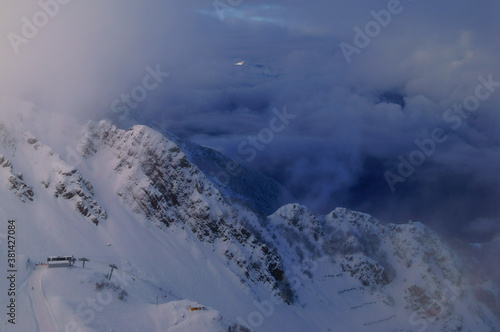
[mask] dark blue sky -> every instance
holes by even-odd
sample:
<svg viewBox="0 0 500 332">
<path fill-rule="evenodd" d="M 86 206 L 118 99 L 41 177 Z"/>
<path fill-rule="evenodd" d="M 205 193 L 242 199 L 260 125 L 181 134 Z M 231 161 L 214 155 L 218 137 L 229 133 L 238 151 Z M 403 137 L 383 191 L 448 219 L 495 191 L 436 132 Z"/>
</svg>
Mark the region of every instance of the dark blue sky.
<svg viewBox="0 0 500 332">
<path fill-rule="evenodd" d="M 9 0 L 0 3 L 0 94 L 15 95 L 61 112 L 78 113 L 82 120 L 101 118 L 125 111 L 143 116 L 182 137 L 219 150 L 233 158 L 276 178 L 286 186 L 298 200 L 315 210 L 325 213 L 340 205 L 371 213 L 384 220 L 394 222 L 420 220 L 445 233 L 482 241 L 500 230 L 499 129 L 500 82 L 498 1 L 381 1 L 278 1 L 220 0 L 215 7 L 213 1 L 72 1 L 65 5 L 55 0 L 29 3 Z M 285 107 L 290 121 L 278 122 L 276 112 L 283 114 Z"/>
</svg>

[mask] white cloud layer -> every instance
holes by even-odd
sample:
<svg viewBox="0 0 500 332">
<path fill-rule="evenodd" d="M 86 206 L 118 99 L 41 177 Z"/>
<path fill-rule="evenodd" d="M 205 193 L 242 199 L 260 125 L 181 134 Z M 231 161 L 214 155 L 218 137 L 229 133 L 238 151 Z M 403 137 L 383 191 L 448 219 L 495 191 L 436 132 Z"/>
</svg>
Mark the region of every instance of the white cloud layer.
<svg viewBox="0 0 500 332">
<path fill-rule="evenodd" d="M 500 23 L 496 17 L 500 10 L 499 1 L 400 1 L 401 11 L 390 20 L 348 64 L 339 46 L 343 42 L 355 45 L 355 26 L 363 30 L 374 17 L 370 12 L 385 10 L 395 1 L 257 1 L 233 1 L 218 12 L 209 1 L 99 1 L 55 0 L 29 1 L 4 0 L 0 4 L 0 94 L 16 96 L 60 112 L 77 113 L 84 119 L 110 116 L 112 102 L 142 83 L 148 66 L 159 67 L 170 75 L 133 109 L 179 135 L 223 150 L 235 159 L 244 160 L 237 150 L 238 145 L 250 135 L 255 135 L 269 123 L 273 108 L 286 108 L 298 117 L 265 148 L 249 166 L 261 169 L 282 181 L 300 201 L 324 213 L 338 205 L 361 209 L 392 221 L 419 218 L 449 232 L 464 235 L 474 220 L 490 220 L 500 212 L 497 202 L 500 194 L 497 172 L 500 165 L 499 148 L 499 120 L 500 90 L 492 95 L 455 130 L 442 118 L 445 111 L 474 93 L 480 75 L 500 82 L 500 41 L 496 36 Z M 398 166 L 398 155 L 408 156 L 415 148 L 415 139 L 425 139 L 436 128 L 443 128 L 449 137 L 404 183 L 398 183 L 392 194 L 384 178 L 384 172 Z M 245 61 L 244 66 L 234 66 L 239 61 Z M 49 13 L 45 22 L 42 12 Z M 385 94 L 394 98 L 381 98 Z"/>
</svg>

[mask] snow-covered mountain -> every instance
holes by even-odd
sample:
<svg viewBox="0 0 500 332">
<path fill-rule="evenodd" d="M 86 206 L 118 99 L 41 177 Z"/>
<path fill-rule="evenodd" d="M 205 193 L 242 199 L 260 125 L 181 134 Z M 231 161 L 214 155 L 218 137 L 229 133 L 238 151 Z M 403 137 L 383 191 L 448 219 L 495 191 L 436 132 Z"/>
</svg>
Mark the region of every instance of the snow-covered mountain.
<svg viewBox="0 0 500 332">
<path fill-rule="evenodd" d="M 161 133 L 141 124 L 123 130 L 108 121 L 90 122 L 84 125 L 58 120 L 59 116 L 38 111 L 32 104 L 0 100 L 0 209 L 2 220 L 0 231 L 0 268 L 4 271 L 15 270 L 15 296 L 4 296 L 12 285 L 8 278 L 2 278 L 0 305 L 9 314 L 10 298 L 15 298 L 14 324 L 5 322 L 0 331 L 292 331 L 496 331 L 500 328 L 498 290 L 493 282 L 471 270 L 468 263 L 433 231 L 417 222 L 400 225 L 382 223 L 363 213 L 337 208 L 327 215 L 316 215 L 304 206 L 287 202 L 292 199 L 278 183 L 235 163 L 219 153 L 179 139 L 168 133 Z M 45 265 L 47 256 L 72 255 L 77 259 L 73 267 L 49 268 Z M 7 265 L 9 256 L 8 249 L 15 249 L 14 267 Z"/>
</svg>

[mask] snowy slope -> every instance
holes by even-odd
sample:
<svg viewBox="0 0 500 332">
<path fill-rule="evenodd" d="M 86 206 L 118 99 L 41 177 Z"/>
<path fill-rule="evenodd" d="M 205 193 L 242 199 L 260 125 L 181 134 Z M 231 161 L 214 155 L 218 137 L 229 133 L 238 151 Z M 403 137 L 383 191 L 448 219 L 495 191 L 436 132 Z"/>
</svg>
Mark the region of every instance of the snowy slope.
<svg viewBox="0 0 500 332">
<path fill-rule="evenodd" d="M 118 128 L 128 128 L 138 124 L 142 124 L 155 129 L 171 141 L 175 143 L 183 152 L 188 160 L 195 165 L 209 178 L 211 183 L 228 198 L 234 202 L 245 205 L 254 211 L 267 215 L 271 214 L 280 207 L 286 204 L 295 201 L 293 197 L 283 186 L 273 179 L 250 169 L 234 161 L 215 150 L 205 147 L 200 146 L 191 142 L 183 140 L 171 133 L 160 128 L 156 128 L 156 124 L 143 118 L 140 113 L 135 112 L 126 117 L 111 116 L 110 122 L 114 123 Z"/>
<path fill-rule="evenodd" d="M 248 173 L 236 189 L 222 187 L 207 171 L 213 165 L 228 162 L 222 157 L 142 125 L 123 130 L 106 121 L 79 124 L 75 121 L 64 120 L 66 133 L 53 133 L 61 123 L 56 115 L 38 111 L 31 104 L 0 100 L 0 210 L 2 221 L 0 232 L 0 269 L 7 271 L 5 249 L 7 245 L 8 220 L 15 220 L 17 284 L 16 325 L 5 324 L 0 331 L 239 331 L 229 326 L 244 325 L 256 331 L 492 331 L 500 326 L 494 312 L 498 291 L 488 279 L 474 277 L 456 253 L 432 231 L 419 222 L 402 225 L 384 224 L 365 214 L 338 208 L 325 216 L 316 216 L 305 207 L 297 204 L 284 205 L 266 218 L 261 212 L 266 205 L 257 201 L 277 198 L 281 189 L 273 181 Z M 73 267 L 48 269 L 43 263 L 49 255 L 72 255 L 90 260 L 84 264 L 78 260 Z M 8 298 L 1 294 L 0 306 L 6 309 Z M 492 294 L 494 301 L 485 301 L 479 294 Z M 7 279 L 2 278 L 0 290 L 8 289 Z M 110 276 L 111 264 L 117 267 Z M 204 309 L 191 311 L 190 307 Z"/>
</svg>

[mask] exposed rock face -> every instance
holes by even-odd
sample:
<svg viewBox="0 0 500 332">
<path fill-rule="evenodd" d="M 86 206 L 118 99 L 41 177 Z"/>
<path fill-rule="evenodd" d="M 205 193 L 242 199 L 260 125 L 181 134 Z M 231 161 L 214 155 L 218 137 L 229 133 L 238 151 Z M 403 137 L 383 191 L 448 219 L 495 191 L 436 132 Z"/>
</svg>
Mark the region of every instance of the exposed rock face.
<svg viewBox="0 0 500 332">
<path fill-rule="evenodd" d="M 112 167 L 115 172 L 119 174 L 120 180 L 116 193 L 133 212 L 144 214 L 150 221 L 160 223 L 168 227 L 188 227 L 201 241 L 213 244 L 217 242 L 225 242 L 230 244 L 230 248 L 219 252 L 240 268 L 243 277 L 252 281 L 268 284 L 271 289 L 277 290 L 284 301 L 292 303 L 293 299 L 281 260 L 274 249 L 266 244 L 258 241 L 255 236 L 245 225 L 246 213 L 251 218 L 256 218 L 249 210 L 240 211 L 232 207 L 229 202 L 201 171 L 198 167 L 189 162 L 186 156 L 175 142 L 145 126 L 137 126 L 127 131 L 122 130 L 105 121 L 91 124 L 80 147 L 83 156 L 88 159 L 103 151 L 108 155 L 113 155 Z"/>
<path fill-rule="evenodd" d="M 135 126 L 128 130 L 120 129 L 107 121 L 88 123 L 78 144 L 78 152 L 82 159 L 80 165 L 70 165 L 49 147 L 21 126 L 16 135 L 0 124 L 0 185 L 26 204 L 34 204 L 43 197 L 45 203 L 66 205 L 85 221 L 95 223 L 97 230 L 111 220 L 107 200 L 116 199 L 124 210 L 140 216 L 147 227 L 153 226 L 164 232 L 174 229 L 186 230 L 215 253 L 251 292 L 252 285 L 264 287 L 286 303 L 307 306 L 297 291 L 299 285 L 307 284 L 318 293 L 331 287 L 338 296 L 357 291 L 363 303 L 350 306 L 351 311 L 370 306 L 376 310 L 399 309 L 420 318 L 432 325 L 434 331 L 459 331 L 471 326 L 498 327 L 499 297 L 486 278 L 474 278 L 461 258 L 435 233 L 421 223 L 397 225 L 383 223 L 366 214 L 338 207 L 325 217 L 314 213 L 300 204 L 285 204 L 267 216 L 263 212 L 269 211 L 283 198 L 283 189 L 274 181 L 245 169 L 215 151 L 197 146 L 157 132 L 146 126 Z M 103 197 L 97 189 L 104 184 L 88 175 L 89 170 L 98 171 L 113 197 Z M 230 174 L 230 183 L 222 183 L 215 173 L 227 169 L 229 162 L 239 173 Z M 393 315 L 363 323 L 368 326 L 391 321 Z M 323 270 L 337 272 L 317 276 L 320 263 Z M 480 323 L 471 323 L 474 315 L 481 317 Z M 325 280 L 333 280 L 330 286 Z"/>
</svg>

